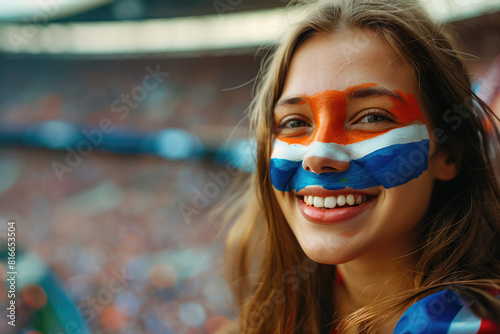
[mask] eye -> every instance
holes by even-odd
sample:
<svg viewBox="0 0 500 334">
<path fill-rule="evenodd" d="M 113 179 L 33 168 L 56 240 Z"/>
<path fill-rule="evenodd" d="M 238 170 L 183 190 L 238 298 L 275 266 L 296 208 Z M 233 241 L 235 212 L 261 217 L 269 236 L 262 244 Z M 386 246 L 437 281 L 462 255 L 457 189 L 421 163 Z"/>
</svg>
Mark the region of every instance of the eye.
<svg viewBox="0 0 500 334">
<path fill-rule="evenodd" d="M 353 120 L 353 124 L 359 124 L 363 125 L 368 124 L 375 124 L 379 125 L 386 124 L 397 123 L 395 117 L 389 112 L 382 109 L 368 109 L 361 112 L 359 116 Z"/>
<path fill-rule="evenodd" d="M 305 135 L 311 132 L 312 126 L 308 119 L 304 116 L 300 115 L 290 115 L 283 118 L 280 123 L 276 125 L 275 130 L 275 134 L 280 137 L 300 137 Z"/>
<path fill-rule="evenodd" d="M 305 127 L 310 127 L 309 123 L 305 121 L 294 116 L 293 116 L 289 118 L 285 118 L 278 127 L 280 129 L 291 129 Z"/>
<path fill-rule="evenodd" d="M 362 123 L 375 123 L 382 122 L 388 120 L 390 120 L 386 117 L 381 115 L 375 114 L 370 114 L 372 115 L 367 115 L 362 118 L 359 122 Z"/>
</svg>

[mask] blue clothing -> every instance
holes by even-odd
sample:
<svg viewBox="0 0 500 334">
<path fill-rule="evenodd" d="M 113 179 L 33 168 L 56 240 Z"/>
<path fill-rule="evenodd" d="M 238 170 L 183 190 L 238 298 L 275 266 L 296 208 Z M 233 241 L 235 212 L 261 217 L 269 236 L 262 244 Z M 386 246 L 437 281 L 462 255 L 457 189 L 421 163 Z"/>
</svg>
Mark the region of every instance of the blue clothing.
<svg viewBox="0 0 500 334">
<path fill-rule="evenodd" d="M 410 306 L 400 319 L 393 333 L 396 334 L 495 334 L 500 333 L 500 327 L 499 323 L 489 319 L 481 319 L 473 314 L 457 293 L 450 289 L 446 289 L 433 294 L 422 299 Z"/>
</svg>

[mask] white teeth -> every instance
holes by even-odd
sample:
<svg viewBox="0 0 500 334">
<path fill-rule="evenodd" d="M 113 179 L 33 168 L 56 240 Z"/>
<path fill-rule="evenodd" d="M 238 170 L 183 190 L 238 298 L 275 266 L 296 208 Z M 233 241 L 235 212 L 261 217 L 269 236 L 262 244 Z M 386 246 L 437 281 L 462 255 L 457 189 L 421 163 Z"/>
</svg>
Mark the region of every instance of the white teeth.
<svg viewBox="0 0 500 334">
<path fill-rule="evenodd" d="M 355 200 L 353 195 L 348 195 L 346 199 L 347 204 L 352 205 L 355 203 Z"/>
<path fill-rule="evenodd" d="M 314 197 L 314 201 L 313 203 L 315 207 L 320 208 L 324 207 L 324 200 L 325 202 L 324 198 L 320 197 Z"/>
<path fill-rule="evenodd" d="M 356 204 L 360 205 L 361 204 L 363 203 L 363 200 L 361 195 L 358 195 L 356 199 Z"/>
<path fill-rule="evenodd" d="M 351 206 L 356 205 L 360 205 L 367 201 L 367 195 L 357 195 L 349 194 L 347 195 L 340 195 L 336 197 L 334 196 L 325 197 L 311 196 L 304 196 L 304 202 L 309 206 L 313 206 L 319 208 L 326 208 L 330 209 L 334 208 L 338 206 L 340 207 L 346 205 Z"/>
<path fill-rule="evenodd" d="M 312 196 L 305 196 L 305 201 L 308 205 L 312 206 L 313 205 L 313 201 L 314 197 Z"/>
<path fill-rule="evenodd" d="M 325 207 L 330 208 L 334 208 L 336 206 L 337 202 L 336 197 L 332 196 L 330 197 L 326 197 L 324 203 Z"/>
</svg>

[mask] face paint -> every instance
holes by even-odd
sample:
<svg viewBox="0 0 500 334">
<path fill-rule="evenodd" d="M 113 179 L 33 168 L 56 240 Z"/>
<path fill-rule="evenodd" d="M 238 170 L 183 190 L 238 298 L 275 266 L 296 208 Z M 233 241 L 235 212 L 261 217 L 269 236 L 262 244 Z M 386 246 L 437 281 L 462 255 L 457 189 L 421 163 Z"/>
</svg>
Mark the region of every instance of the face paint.
<svg viewBox="0 0 500 334">
<path fill-rule="evenodd" d="M 327 91 L 316 94 L 306 99 L 312 112 L 316 127 L 313 134 L 299 137 L 282 138 L 278 135 L 275 141 L 271 158 L 271 182 L 278 191 L 298 191 L 306 187 L 315 185 L 330 190 L 337 190 L 346 188 L 363 189 L 382 185 L 386 189 L 404 184 L 417 177 L 428 167 L 429 135 L 417 102 L 413 95 L 379 88 L 371 84 L 350 87 L 345 91 Z M 389 111 L 395 117 L 396 125 L 388 129 L 375 132 L 358 130 L 349 130 L 345 128 L 347 101 L 358 98 L 362 99 L 370 96 L 388 96 L 392 102 L 392 107 Z M 317 174 L 303 168 L 303 161 L 311 156 L 323 157 L 333 160 L 349 162 L 349 169 L 339 172 L 328 172 Z"/>
</svg>

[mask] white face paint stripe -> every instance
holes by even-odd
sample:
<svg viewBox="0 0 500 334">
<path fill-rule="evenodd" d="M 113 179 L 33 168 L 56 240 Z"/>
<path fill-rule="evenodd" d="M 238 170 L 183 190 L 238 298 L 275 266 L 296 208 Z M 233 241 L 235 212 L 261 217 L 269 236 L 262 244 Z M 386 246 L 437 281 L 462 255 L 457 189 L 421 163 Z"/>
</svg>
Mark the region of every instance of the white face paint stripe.
<svg viewBox="0 0 500 334">
<path fill-rule="evenodd" d="M 404 144 L 421 141 L 429 138 L 429 134 L 425 125 L 418 124 L 414 124 L 405 127 L 397 128 L 379 136 L 353 144 L 343 145 L 332 143 L 313 142 L 309 145 L 293 144 L 289 144 L 276 138 L 273 147 L 273 152 L 271 158 L 278 159 L 283 159 L 291 161 L 302 161 L 306 156 L 315 156 L 324 157 L 339 161 L 349 161 L 359 159 L 373 152 L 385 147 L 396 144 Z"/>
</svg>

